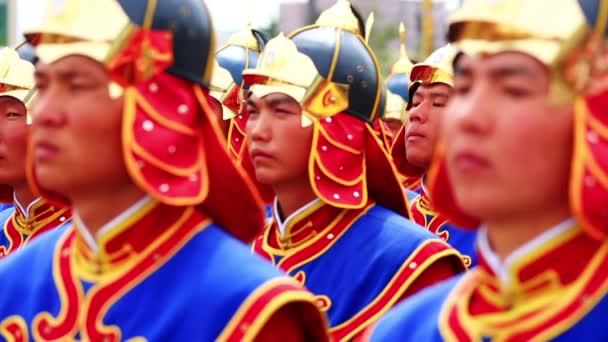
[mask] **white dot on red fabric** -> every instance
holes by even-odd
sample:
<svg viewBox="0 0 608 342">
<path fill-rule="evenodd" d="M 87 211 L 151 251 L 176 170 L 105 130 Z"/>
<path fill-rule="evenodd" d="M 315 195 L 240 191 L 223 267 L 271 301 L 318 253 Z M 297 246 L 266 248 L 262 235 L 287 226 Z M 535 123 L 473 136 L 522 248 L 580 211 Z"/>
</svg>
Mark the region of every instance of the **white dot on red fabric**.
<svg viewBox="0 0 608 342">
<path fill-rule="evenodd" d="M 593 131 L 589 131 L 591 132 L 588 132 L 586 137 L 588 142 L 592 144 L 597 144 L 599 141 L 599 137 L 597 133 Z"/>
<path fill-rule="evenodd" d="M 236 142 L 240 142 L 240 138 L 236 137 L 235 140 Z"/>
<path fill-rule="evenodd" d="M 333 197 L 334 199 L 339 200 L 340 199 L 340 195 L 338 194 L 334 194 Z"/>
<path fill-rule="evenodd" d="M 321 177 L 320 176 L 316 176 L 316 180 L 319 181 L 321 180 Z"/>
<path fill-rule="evenodd" d="M 353 140 L 353 135 L 352 134 L 348 134 L 347 137 L 348 140 Z"/>
<path fill-rule="evenodd" d="M 152 121 L 148 120 L 147 120 L 143 122 L 142 127 L 145 131 L 150 132 L 154 129 L 154 123 Z"/>
<path fill-rule="evenodd" d="M 159 88 L 157 83 L 152 82 L 152 83 L 149 84 L 149 91 L 153 93 L 154 93 L 158 92 Z"/>
<path fill-rule="evenodd" d="M 62 222 L 63 222 L 67 219 L 66 218 L 62 216 L 62 218 L 61 216 L 59 220 Z"/>
<path fill-rule="evenodd" d="M 168 192 L 170 188 L 171 187 L 167 184 L 162 184 L 159 186 L 159 190 L 164 193 Z"/>
<path fill-rule="evenodd" d="M 171 154 L 175 154 L 177 150 L 176 146 L 172 145 L 168 147 L 168 152 Z"/>
<path fill-rule="evenodd" d="M 194 182 L 196 182 L 198 180 L 198 176 L 196 175 L 190 175 L 189 177 L 189 181 Z"/>
<path fill-rule="evenodd" d="M 416 262 L 412 262 L 409 264 L 409 268 L 411 269 L 414 269 L 418 267 L 416 266 L 418 266 Z"/>
<path fill-rule="evenodd" d="M 342 167 L 341 165 L 339 168 L 340 171 L 343 171 L 344 169 L 343 165 Z"/>
<path fill-rule="evenodd" d="M 360 193 L 356 191 L 353 193 L 353 195 L 355 198 L 359 198 L 360 197 Z"/>
<path fill-rule="evenodd" d="M 178 106 L 178 110 L 177 108 L 179 114 L 187 114 L 189 111 L 189 107 L 187 105 L 183 104 L 182 104 Z"/>
<path fill-rule="evenodd" d="M 327 150 L 328 152 L 328 147 L 327 146 L 323 146 L 321 147 L 322 151 L 326 152 Z"/>
<path fill-rule="evenodd" d="M 330 233 L 327 235 L 327 239 L 331 239 L 330 240 L 334 238 L 335 237 L 334 234 Z"/>
<path fill-rule="evenodd" d="M 331 123 L 332 122 L 332 118 L 328 117 L 328 119 L 327 117 L 325 121 L 328 123 Z"/>
</svg>

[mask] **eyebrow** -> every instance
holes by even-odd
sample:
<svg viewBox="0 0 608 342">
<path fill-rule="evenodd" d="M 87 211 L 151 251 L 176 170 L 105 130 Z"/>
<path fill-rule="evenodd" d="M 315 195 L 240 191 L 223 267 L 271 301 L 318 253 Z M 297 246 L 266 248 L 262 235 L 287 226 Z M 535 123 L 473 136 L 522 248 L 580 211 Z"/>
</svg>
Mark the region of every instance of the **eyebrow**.
<svg viewBox="0 0 608 342">
<path fill-rule="evenodd" d="M 531 69 L 524 66 L 502 66 L 497 68 L 490 71 L 491 78 L 496 79 L 512 77 L 524 77 L 532 79 L 535 79 L 539 77 L 538 73 Z"/>
<path fill-rule="evenodd" d="M 297 102 L 296 102 L 290 98 L 282 97 L 278 98 L 272 98 L 266 101 L 269 106 L 290 105 L 298 105 Z"/>
<path fill-rule="evenodd" d="M 449 99 L 449 95 L 442 92 L 440 92 L 431 90 L 425 95 L 427 95 L 434 99 L 436 98 Z M 419 90 L 415 92 L 413 98 L 420 97 L 424 97 L 423 94 L 422 94 L 418 91 L 422 90 L 420 88 Z"/>
<path fill-rule="evenodd" d="M 83 77 L 87 78 L 91 78 L 92 77 L 84 73 L 74 70 L 60 70 L 55 72 L 58 78 L 59 78 L 65 81 L 70 81 L 76 78 Z M 43 71 L 39 70 L 36 70 L 34 74 L 34 78 L 48 77 L 48 72 Z"/>
<path fill-rule="evenodd" d="M 525 77 L 531 79 L 536 79 L 540 76 L 537 71 L 531 69 L 525 66 L 519 65 L 515 65 L 513 66 L 501 66 L 490 70 L 490 77 L 493 79 L 498 79 L 512 77 Z M 458 76 L 465 77 L 472 77 L 473 72 L 470 66 L 466 65 L 463 66 L 457 63 L 454 67 L 454 74 Z"/>
</svg>

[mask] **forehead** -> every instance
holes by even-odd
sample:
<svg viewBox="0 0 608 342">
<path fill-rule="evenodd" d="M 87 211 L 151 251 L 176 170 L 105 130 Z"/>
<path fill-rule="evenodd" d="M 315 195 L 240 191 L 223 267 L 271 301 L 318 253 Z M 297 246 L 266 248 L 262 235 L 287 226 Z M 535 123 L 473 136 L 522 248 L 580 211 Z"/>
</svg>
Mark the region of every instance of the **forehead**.
<svg viewBox="0 0 608 342">
<path fill-rule="evenodd" d="M 449 85 L 441 83 L 435 83 L 433 84 L 420 84 L 416 90 L 413 96 L 427 96 L 425 95 L 434 96 L 449 96 L 452 89 Z"/>
<path fill-rule="evenodd" d="M 455 76 L 463 76 L 463 71 L 469 73 L 492 73 L 503 70 L 507 70 L 522 71 L 517 74 L 532 76 L 540 76 L 548 73 L 547 68 L 537 59 L 525 53 L 513 51 L 508 51 L 495 54 L 488 54 L 475 56 L 462 53 L 455 59 L 454 64 Z"/>
<path fill-rule="evenodd" d="M 279 103 L 284 104 L 288 104 L 295 105 L 299 106 L 299 103 L 289 95 L 282 93 L 277 92 L 273 93 L 270 93 L 263 96 L 259 97 L 252 93 L 249 99 L 249 103 L 252 103 L 257 105 L 262 104 L 268 104 L 270 105 Z"/>
<path fill-rule="evenodd" d="M 25 105 L 18 99 L 11 96 L 0 96 L 0 106 L 2 107 L 15 106 L 23 107 L 23 109 L 25 109 Z"/>
<path fill-rule="evenodd" d="M 42 61 L 38 62 L 36 66 L 37 74 L 45 74 L 52 75 L 56 73 L 64 73 L 69 72 L 75 74 L 83 74 L 92 75 L 107 74 L 106 70 L 103 64 L 88 57 L 79 55 L 71 55 L 62 58 L 52 63 L 43 63 Z"/>
</svg>

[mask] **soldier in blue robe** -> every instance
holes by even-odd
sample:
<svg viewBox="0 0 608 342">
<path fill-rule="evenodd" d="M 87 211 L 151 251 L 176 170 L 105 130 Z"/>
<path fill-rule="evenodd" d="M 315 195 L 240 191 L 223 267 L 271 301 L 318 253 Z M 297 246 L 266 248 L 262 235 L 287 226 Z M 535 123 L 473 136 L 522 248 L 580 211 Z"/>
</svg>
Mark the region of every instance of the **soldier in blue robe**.
<svg viewBox="0 0 608 342">
<path fill-rule="evenodd" d="M 30 46 L 24 43 L 18 50 L 6 47 L 0 50 L 0 69 L 4 70 L 0 77 L 0 146 L 2 161 L 0 168 L 0 201 L 3 202 L 0 214 L 0 223 L 2 227 L 0 234 L 0 258 L 23 248 L 31 241 L 46 232 L 52 229 L 63 227 L 70 221 L 71 213 L 69 209 L 61 206 L 55 206 L 34 193 L 27 181 L 26 170 L 30 118 L 28 112 L 35 94 L 33 73 L 34 67 L 31 62 L 21 57 L 19 51 Z"/>
<path fill-rule="evenodd" d="M 437 146 L 441 120 L 443 116 L 451 114 L 444 110 L 453 91 L 453 78 L 452 63 L 457 50 L 449 45 L 439 49 L 432 54 L 423 62 L 414 65 L 409 75 L 411 83 L 408 90 L 411 96 L 408 106 L 408 121 L 397 134 L 391 152 L 399 171 L 410 179 L 421 179 L 418 194 L 411 194 L 410 203 L 410 209 L 413 221 L 440 237 L 461 253 L 467 267 L 475 266 L 475 232 L 465 230 L 449 220 L 435 209 L 427 187 L 424 183 Z"/>
<path fill-rule="evenodd" d="M 74 223 L 64 231 L 55 230 L 37 239 L 29 247 L 0 261 L 0 341 L 50 340 L 117 341 L 327 341 L 324 318 L 310 293 L 250 251 L 248 245 L 265 223 L 260 200 L 252 184 L 230 158 L 210 108 L 209 79 L 214 50 L 212 24 L 206 6 L 199 0 L 147 1 L 82 0 L 61 3 L 50 1 L 44 24 L 27 32 L 40 60 L 36 71 L 37 99 L 32 110 L 32 183 L 49 201 L 73 205 Z"/>
<path fill-rule="evenodd" d="M 443 138 L 445 149 L 438 161 L 438 173 L 431 183 L 446 195 L 436 206 L 448 216 L 482 223 L 478 236 L 478 265 L 463 275 L 424 291 L 385 316 L 366 336 L 368 341 L 604 341 L 608 339 L 608 330 L 603 326 L 608 310 L 608 248 L 606 212 L 608 185 L 602 181 L 608 174 L 606 134 L 608 106 L 608 50 L 605 42 L 608 2 L 564 0 L 545 3 L 530 1 L 497 2 L 469 0 L 453 18 L 450 27 L 450 40 L 464 51 L 455 62 L 455 94 L 448 109 L 452 118 L 444 123 Z M 583 14 L 587 15 L 593 25 L 588 25 Z"/>
<path fill-rule="evenodd" d="M 442 240 L 408 220 L 408 206 L 399 176 L 374 127 L 384 110 L 385 91 L 375 56 L 365 41 L 363 26 L 348 1 L 341 0 L 320 15 L 316 24 L 298 30 L 288 36 L 280 35 L 268 42 L 255 69 L 244 71 L 245 83 L 250 86 L 251 96 L 247 101 L 248 120 L 247 124 L 248 148 L 258 181 L 272 187 L 276 195 L 273 208 L 273 219 L 255 242 L 252 248 L 313 292 L 329 318 L 331 335 L 335 341 L 350 341 L 372 323 L 384 312 L 401 300 L 421 289 L 462 271 L 464 267 L 458 253 Z"/>
</svg>

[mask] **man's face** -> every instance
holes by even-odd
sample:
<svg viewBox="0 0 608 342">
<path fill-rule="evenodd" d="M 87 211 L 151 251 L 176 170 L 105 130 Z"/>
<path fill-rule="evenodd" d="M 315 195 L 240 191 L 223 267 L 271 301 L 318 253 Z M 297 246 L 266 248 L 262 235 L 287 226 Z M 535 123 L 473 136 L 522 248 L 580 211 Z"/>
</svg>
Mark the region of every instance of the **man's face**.
<svg viewBox="0 0 608 342">
<path fill-rule="evenodd" d="M 246 129 L 249 139 L 248 150 L 259 182 L 274 187 L 289 184 L 309 182 L 308 169 L 308 163 L 312 141 L 313 130 L 312 126 L 304 128 L 301 124 L 302 111 L 300 105 L 292 98 L 284 94 L 273 93 L 260 98 L 252 95 L 247 103 L 247 111 L 249 115 Z"/>
<path fill-rule="evenodd" d="M 547 69 L 532 57 L 520 53 L 508 52 L 481 58 L 462 56 L 455 66 L 455 89 L 442 124 L 442 132 L 445 142 L 448 171 L 457 201 L 465 212 L 484 221 L 495 219 L 508 219 L 524 212 L 531 213 L 542 211 L 557 202 L 567 204 L 569 171 L 572 148 L 572 105 L 554 105 L 549 98 L 550 75 Z"/>
<path fill-rule="evenodd" d="M 92 191 L 101 188 L 121 186 L 130 181 L 122 157 L 121 127 L 123 98 L 115 99 L 111 98 L 109 92 L 110 77 L 102 64 L 86 57 L 72 55 L 61 59 L 51 64 L 38 64 L 35 77 L 38 90 L 38 96 L 32 110 L 32 138 L 37 178 L 45 189 L 62 193 L 69 198 L 71 194 Z"/>
<path fill-rule="evenodd" d="M 431 163 L 439 135 L 440 125 L 445 108 L 452 93 L 452 89 L 449 85 L 441 83 L 435 83 L 428 85 L 420 85 L 416 91 L 411 101 L 412 105 L 408 113 L 408 121 L 406 125 L 405 147 L 407 160 L 412 164 L 418 167 L 426 169 Z"/>
<path fill-rule="evenodd" d="M 28 137 L 28 127 L 26 124 L 27 111 L 25 105 L 18 99 L 8 96 L 0 96 L 0 183 L 15 186 L 26 182 L 26 161 Z"/>
</svg>

